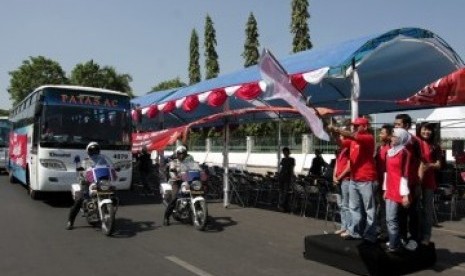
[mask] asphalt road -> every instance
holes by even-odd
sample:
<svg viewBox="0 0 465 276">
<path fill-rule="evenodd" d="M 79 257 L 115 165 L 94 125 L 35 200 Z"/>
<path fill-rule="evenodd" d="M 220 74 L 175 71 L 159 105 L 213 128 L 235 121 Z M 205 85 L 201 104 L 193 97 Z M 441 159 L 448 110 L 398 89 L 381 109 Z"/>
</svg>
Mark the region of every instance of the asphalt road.
<svg viewBox="0 0 465 276">
<path fill-rule="evenodd" d="M 174 222 L 168 227 L 161 226 L 164 208 L 154 197 L 144 197 L 128 192 L 121 194 L 122 204 L 117 213 L 117 231 L 113 237 L 105 237 L 98 229 L 88 226 L 84 219 L 78 216 L 74 230 L 69 231 L 65 230 L 66 219 L 71 202 L 67 194 L 57 194 L 40 201 L 31 200 L 23 187 L 17 184 L 9 184 L 7 176 L 0 176 L 0 275 L 32 275 L 36 276 L 75 275 L 196 275 L 204 276 L 213 275 L 348 275 L 348 273 L 319 263 L 306 260 L 302 257 L 304 236 L 333 230 L 332 224 L 327 225 L 323 221 L 255 208 L 243 208 L 232 206 L 226 209 L 219 203 L 209 204 L 210 223 L 206 232 L 198 232 L 191 226 Z M 435 229 L 434 236 L 437 240 L 438 252 L 438 263 L 433 270 L 427 270 L 415 274 L 420 275 L 465 275 L 465 227 L 462 221 L 459 226 L 447 225 L 440 229 Z"/>
</svg>

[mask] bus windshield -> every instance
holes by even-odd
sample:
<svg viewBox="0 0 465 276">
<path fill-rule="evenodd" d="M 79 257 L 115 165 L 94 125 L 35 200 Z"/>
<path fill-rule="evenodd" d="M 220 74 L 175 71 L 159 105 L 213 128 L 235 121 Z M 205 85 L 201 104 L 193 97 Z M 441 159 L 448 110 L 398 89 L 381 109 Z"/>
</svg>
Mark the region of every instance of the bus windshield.
<svg viewBox="0 0 465 276">
<path fill-rule="evenodd" d="M 110 109 L 94 108 L 91 106 L 73 106 L 51 105 L 45 105 L 42 114 L 40 121 L 40 145 L 43 147 L 55 147 L 68 148 L 83 147 L 92 141 L 98 142 L 102 148 L 125 148 L 130 145 L 130 135 L 131 129 L 129 117 L 126 111 L 119 109 Z"/>
</svg>

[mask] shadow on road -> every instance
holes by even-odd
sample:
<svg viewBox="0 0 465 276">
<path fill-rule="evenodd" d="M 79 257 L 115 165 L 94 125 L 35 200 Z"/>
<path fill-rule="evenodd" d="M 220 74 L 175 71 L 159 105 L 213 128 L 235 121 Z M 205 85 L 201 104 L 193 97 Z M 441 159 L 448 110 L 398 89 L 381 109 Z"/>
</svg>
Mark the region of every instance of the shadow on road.
<svg viewBox="0 0 465 276">
<path fill-rule="evenodd" d="M 442 248 L 438 248 L 440 249 L 436 249 L 437 257 L 437 262 L 434 268 L 435 271 L 440 272 L 451 269 L 456 266 L 461 265 L 462 268 L 465 263 L 465 253 L 463 252 L 451 252 L 450 250 Z"/>
<path fill-rule="evenodd" d="M 161 198 L 158 193 L 148 195 L 137 193 L 133 191 L 118 191 L 118 193 L 117 194 L 120 200 L 120 205 L 128 206 L 133 205 L 155 204 L 163 203 L 162 202 Z"/>
<path fill-rule="evenodd" d="M 208 219 L 208 223 L 205 229 L 205 232 L 219 232 L 223 231 L 225 227 L 229 227 L 232 226 L 237 225 L 237 222 L 231 219 L 231 217 L 213 217 L 209 216 Z"/>
<path fill-rule="evenodd" d="M 134 221 L 130 219 L 122 218 L 117 218 L 116 221 L 116 228 L 114 233 L 111 237 L 118 238 L 130 238 L 135 236 L 139 233 L 147 231 L 151 231 L 156 229 L 160 227 L 159 226 L 155 226 L 155 222 L 153 221 Z"/>
</svg>

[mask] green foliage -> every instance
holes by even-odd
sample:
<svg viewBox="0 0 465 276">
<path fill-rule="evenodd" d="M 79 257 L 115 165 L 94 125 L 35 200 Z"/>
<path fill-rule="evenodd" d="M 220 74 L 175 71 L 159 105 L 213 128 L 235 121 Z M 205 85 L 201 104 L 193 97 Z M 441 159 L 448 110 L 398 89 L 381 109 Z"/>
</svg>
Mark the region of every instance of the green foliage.
<svg viewBox="0 0 465 276">
<path fill-rule="evenodd" d="M 71 84 L 76 85 L 100 88 L 109 89 L 126 93 L 133 98 L 132 90 L 129 84 L 132 80 L 132 77 L 128 74 L 118 74 L 114 68 L 109 66 L 104 66 L 103 68 L 92 60 L 85 63 L 78 64 L 74 67 L 72 71 L 70 80 Z"/>
<path fill-rule="evenodd" d="M 152 88 L 150 93 L 167 90 L 169 89 L 181 87 L 185 87 L 186 85 L 185 83 L 181 81 L 179 77 L 177 77 L 177 78 L 161 82 Z"/>
<path fill-rule="evenodd" d="M 14 105 L 18 103 L 26 97 L 35 89 L 42 85 L 51 84 L 67 84 L 68 80 L 64 72 L 59 63 L 41 56 L 29 57 L 29 60 L 24 60 L 21 66 L 16 70 L 8 72 L 11 77 L 10 81 L 10 85 L 7 90 Z"/>
<path fill-rule="evenodd" d="M 9 116 L 9 112 L 11 111 L 7 110 L 0 109 L 0 116 Z"/>
<path fill-rule="evenodd" d="M 218 76 L 219 72 L 218 56 L 215 48 L 217 44 L 216 37 L 216 32 L 214 28 L 213 23 L 209 15 L 208 14 L 206 18 L 204 38 L 205 39 L 204 44 L 205 51 L 204 56 L 205 54 L 206 72 L 206 79 L 214 78 Z"/>
<path fill-rule="evenodd" d="M 254 13 L 250 13 L 246 27 L 246 40 L 244 46 L 244 50 L 241 55 L 245 60 L 244 67 L 247 67 L 258 64 L 259 58 L 259 53 L 258 49 L 260 45 L 258 39 L 259 35 L 258 31 L 257 22 L 253 14 Z"/>
<path fill-rule="evenodd" d="M 192 32 L 190 42 L 190 52 L 189 69 L 188 67 L 189 75 L 189 84 L 194 84 L 200 82 L 201 80 L 200 64 L 199 60 L 200 56 L 199 51 L 199 39 L 197 33 L 195 29 L 193 29 Z"/>
<path fill-rule="evenodd" d="M 308 0 L 293 0 L 292 5 L 291 33 L 294 33 L 293 44 L 292 42 L 293 47 L 292 51 L 295 53 L 309 49 L 311 49 L 313 46 L 310 40 L 309 30 L 308 23 L 308 19 L 311 17 L 308 11 L 309 5 Z"/>
</svg>

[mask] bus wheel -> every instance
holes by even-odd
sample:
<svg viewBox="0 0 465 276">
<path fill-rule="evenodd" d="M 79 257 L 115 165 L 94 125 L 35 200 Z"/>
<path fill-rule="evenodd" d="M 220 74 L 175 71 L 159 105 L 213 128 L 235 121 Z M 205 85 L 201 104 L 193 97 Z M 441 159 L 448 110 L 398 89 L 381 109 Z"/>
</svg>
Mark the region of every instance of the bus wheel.
<svg viewBox="0 0 465 276">
<path fill-rule="evenodd" d="M 29 187 L 28 192 L 31 198 L 31 199 L 36 200 L 40 199 L 40 195 L 39 191 L 33 190 Z"/>
<path fill-rule="evenodd" d="M 26 184 L 28 188 L 28 192 L 32 200 L 38 200 L 40 195 L 39 191 L 34 190 L 31 188 L 30 181 L 30 176 L 28 166 L 26 169 Z"/>
</svg>

